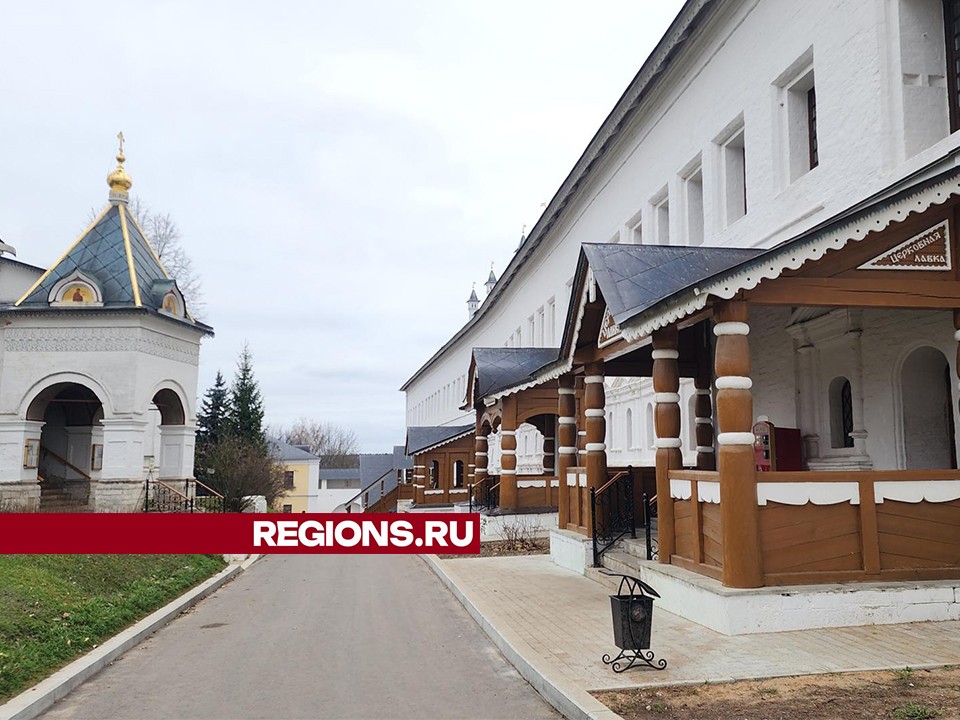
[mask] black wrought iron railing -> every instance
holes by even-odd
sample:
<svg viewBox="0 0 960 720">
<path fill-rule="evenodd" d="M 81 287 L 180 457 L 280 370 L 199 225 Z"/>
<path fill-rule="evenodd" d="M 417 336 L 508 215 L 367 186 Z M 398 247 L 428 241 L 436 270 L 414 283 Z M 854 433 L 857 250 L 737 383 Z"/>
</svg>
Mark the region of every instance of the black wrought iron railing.
<svg viewBox="0 0 960 720">
<path fill-rule="evenodd" d="M 657 496 L 649 497 L 647 493 L 643 493 L 642 497 L 643 505 L 643 523 L 645 530 L 646 552 L 647 560 L 655 560 L 659 559 L 659 552 L 658 539 L 653 537 L 652 526 L 655 524 L 657 516 Z"/>
<path fill-rule="evenodd" d="M 603 553 L 628 534 L 636 539 L 636 518 L 634 504 L 632 467 L 627 470 L 619 472 L 601 487 L 590 489 L 590 509 L 593 534 L 593 558 L 595 567 L 600 567 Z"/>
<path fill-rule="evenodd" d="M 206 485 L 196 480 L 188 480 L 184 482 L 184 493 L 161 480 L 147 479 L 145 483 L 144 504 L 144 512 L 190 513 L 199 512 L 209 512 L 220 513 L 225 512 L 224 496 Z"/>
<path fill-rule="evenodd" d="M 469 508 L 470 512 L 474 512 L 491 511 L 499 507 L 499 493 L 500 485 L 499 478 L 495 476 L 490 476 L 475 484 L 470 485 L 468 494 L 469 498 Z"/>
</svg>

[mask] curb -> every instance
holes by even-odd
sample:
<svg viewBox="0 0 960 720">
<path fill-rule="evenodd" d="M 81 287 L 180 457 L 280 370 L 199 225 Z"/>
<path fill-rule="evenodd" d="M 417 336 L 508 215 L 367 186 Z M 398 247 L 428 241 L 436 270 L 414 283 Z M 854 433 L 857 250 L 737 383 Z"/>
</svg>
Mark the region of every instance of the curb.
<svg viewBox="0 0 960 720">
<path fill-rule="evenodd" d="M 463 606 L 494 644 L 527 682 L 552 706 L 569 720 L 623 720 L 621 716 L 611 710 L 583 689 L 542 666 L 543 662 L 537 653 L 521 638 L 512 633 L 499 630 L 487 619 L 441 568 L 441 564 L 436 555 L 422 555 L 420 556 Z"/>
<path fill-rule="evenodd" d="M 261 556 L 253 554 L 242 563 L 232 564 L 222 571 L 105 642 L 100 646 L 67 665 L 36 685 L 26 690 L 0 706 L 0 720 L 29 720 L 36 717 L 119 657 L 175 618 L 182 612 L 208 596 L 245 570 Z"/>
</svg>

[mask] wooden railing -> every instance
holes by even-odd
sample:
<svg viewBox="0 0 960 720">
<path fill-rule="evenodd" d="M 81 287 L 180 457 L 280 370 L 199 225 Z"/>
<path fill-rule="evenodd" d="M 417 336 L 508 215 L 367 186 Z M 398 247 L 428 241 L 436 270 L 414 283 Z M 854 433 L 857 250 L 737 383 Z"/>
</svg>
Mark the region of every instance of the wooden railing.
<svg viewBox="0 0 960 720">
<path fill-rule="evenodd" d="M 763 581 L 767 585 L 873 580 L 960 578 L 960 470 L 911 470 L 768 472 L 755 474 L 759 542 Z M 723 485 L 717 472 L 674 470 L 669 472 L 669 480 L 690 482 L 690 498 L 673 498 L 675 548 L 672 563 L 723 580 L 723 537 L 720 507 Z M 707 490 L 701 483 L 717 483 Z"/>
<path fill-rule="evenodd" d="M 636 520 L 633 491 L 633 477 L 632 468 L 616 473 L 599 488 L 589 488 L 591 529 L 592 528 L 594 567 L 601 566 L 603 553 L 628 534 L 636 538 Z"/>
<path fill-rule="evenodd" d="M 91 475 L 87 472 L 73 464 L 55 452 L 46 447 L 42 447 L 43 454 L 53 458 L 69 469 L 74 471 L 86 480 L 91 480 Z"/>
</svg>

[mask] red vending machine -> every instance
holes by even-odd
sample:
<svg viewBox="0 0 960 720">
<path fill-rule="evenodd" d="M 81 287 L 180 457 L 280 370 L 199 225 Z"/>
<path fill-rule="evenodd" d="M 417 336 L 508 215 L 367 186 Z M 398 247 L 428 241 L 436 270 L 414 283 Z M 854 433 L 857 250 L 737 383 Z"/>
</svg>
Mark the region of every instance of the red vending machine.
<svg viewBox="0 0 960 720">
<path fill-rule="evenodd" d="M 755 464 L 757 472 L 782 471 L 803 471 L 801 435 L 799 429 L 775 427 L 765 416 L 760 416 L 753 427 L 755 458 Z"/>
</svg>

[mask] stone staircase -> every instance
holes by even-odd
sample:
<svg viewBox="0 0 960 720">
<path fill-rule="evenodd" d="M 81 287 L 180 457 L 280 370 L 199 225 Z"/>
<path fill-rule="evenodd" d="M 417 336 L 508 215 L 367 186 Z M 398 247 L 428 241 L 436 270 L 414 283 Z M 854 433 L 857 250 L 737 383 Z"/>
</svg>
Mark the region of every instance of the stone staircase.
<svg viewBox="0 0 960 720">
<path fill-rule="evenodd" d="M 89 482 L 71 482 L 51 477 L 41 483 L 41 491 L 39 511 L 53 513 L 77 513 L 90 512 L 89 503 Z"/>
<path fill-rule="evenodd" d="M 603 555 L 603 566 L 606 570 L 635 577 L 640 577 L 642 564 L 646 564 L 646 542 L 642 527 L 637 529 L 637 539 L 625 538 L 609 549 Z M 619 578 L 614 578 L 604 575 L 599 568 L 587 568 L 586 576 L 615 591 L 619 584 Z M 656 538 L 656 525 L 653 525 L 653 537 Z"/>
</svg>

